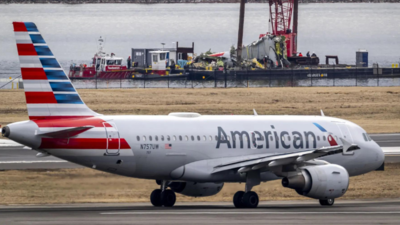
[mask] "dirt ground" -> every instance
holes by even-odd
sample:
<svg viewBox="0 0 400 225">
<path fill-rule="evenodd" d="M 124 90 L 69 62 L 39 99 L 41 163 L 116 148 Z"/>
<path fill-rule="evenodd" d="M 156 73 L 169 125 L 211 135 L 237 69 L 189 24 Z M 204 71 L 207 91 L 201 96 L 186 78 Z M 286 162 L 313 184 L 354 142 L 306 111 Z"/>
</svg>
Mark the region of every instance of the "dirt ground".
<svg viewBox="0 0 400 225">
<path fill-rule="evenodd" d="M 0 204 L 40 204 L 63 203 L 106 202 L 149 202 L 149 198 L 151 191 L 159 187 L 153 180 L 144 180 L 118 176 L 86 168 L 84 169 L 40 170 L 10 171 L 0 171 Z M 384 171 L 377 171 L 351 178 L 348 192 L 344 195 L 343 199 L 400 198 L 400 164 L 387 164 Z M 268 182 L 264 183 L 252 189 L 259 194 L 261 200 L 282 200 L 307 199 L 299 195 L 293 190 L 281 187 L 281 180 Z M 244 184 L 233 184 L 227 183 L 220 193 L 214 196 L 201 198 L 194 198 L 177 195 L 177 201 L 231 201 L 235 192 L 239 190 L 244 190 Z"/>
<path fill-rule="evenodd" d="M 110 115 L 116 114 L 145 115 L 167 114 L 171 112 L 197 112 L 201 114 L 218 114 L 222 115 L 239 114 L 252 114 L 252 108 L 256 109 L 259 115 L 319 115 L 321 108 L 327 116 L 339 117 L 359 124 L 370 133 L 383 133 L 400 132 L 400 87 L 300 87 L 298 88 L 245 88 L 223 89 L 124 89 L 78 90 L 83 99 L 88 106 L 98 113 Z M 0 124 L 4 126 L 9 123 L 27 119 L 27 115 L 24 92 L 20 90 L 0 90 Z"/>
</svg>

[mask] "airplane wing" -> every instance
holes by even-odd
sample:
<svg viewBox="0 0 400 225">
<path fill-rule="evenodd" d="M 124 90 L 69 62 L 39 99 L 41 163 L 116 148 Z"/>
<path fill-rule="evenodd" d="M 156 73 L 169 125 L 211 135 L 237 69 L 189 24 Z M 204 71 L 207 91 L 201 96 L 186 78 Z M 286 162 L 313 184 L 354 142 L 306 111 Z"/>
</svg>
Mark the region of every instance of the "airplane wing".
<svg viewBox="0 0 400 225">
<path fill-rule="evenodd" d="M 264 168 L 286 165 L 293 164 L 297 164 L 305 162 L 314 159 L 330 155 L 344 153 L 351 151 L 360 149 L 357 145 L 351 144 L 345 140 L 341 138 L 343 145 L 339 145 L 310 150 L 301 151 L 289 153 L 270 155 L 272 154 L 264 155 L 259 155 L 256 157 L 249 158 L 244 156 L 242 160 L 237 158 L 233 161 L 215 166 L 213 169 L 212 174 L 228 170 L 237 169 L 241 173 Z"/>
<path fill-rule="evenodd" d="M 71 128 L 57 131 L 42 133 L 35 134 L 38 136 L 41 136 L 55 138 L 70 138 L 86 131 L 94 127 L 95 126 L 83 126 L 81 127 Z"/>
</svg>

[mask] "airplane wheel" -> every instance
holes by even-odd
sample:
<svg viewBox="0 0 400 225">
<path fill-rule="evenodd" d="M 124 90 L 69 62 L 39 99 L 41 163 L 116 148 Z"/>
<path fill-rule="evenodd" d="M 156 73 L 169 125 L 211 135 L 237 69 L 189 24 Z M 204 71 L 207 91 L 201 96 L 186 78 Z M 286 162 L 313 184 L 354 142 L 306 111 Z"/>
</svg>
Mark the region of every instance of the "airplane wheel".
<svg viewBox="0 0 400 225">
<path fill-rule="evenodd" d="M 161 190 L 159 189 L 155 189 L 151 194 L 150 199 L 153 206 L 158 207 L 162 206 L 161 197 Z"/>
<path fill-rule="evenodd" d="M 176 201 L 176 197 L 175 193 L 171 190 L 165 190 L 165 191 L 161 193 L 161 199 L 162 205 L 164 205 L 166 207 L 170 207 L 174 206 L 174 205 Z"/>
<path fill-rule="evenodd" d="M 243 197 L 245 193 L 243 191 L 240 191 L 236 192 L 233 198 L 233 202 L 235 207 L 238 208 L 243 208 L 246 206 L 243 203 Z"/>
<path fill-rule="evenodd" d="M 320 204 L 320 205 L 325 206 L 333 206 L 334 204 L 334 199 L 330 199 L 322 200 L 323 199 L 319 200 Z"/>
<path fill-rule="evenodd" d="M 243 199 L 242 201 L 246 208 L 256 208 L 258 206 L 259 202 L 259 198 L 256 192 L 251 191 L 244 194 Z"/>
</svg>

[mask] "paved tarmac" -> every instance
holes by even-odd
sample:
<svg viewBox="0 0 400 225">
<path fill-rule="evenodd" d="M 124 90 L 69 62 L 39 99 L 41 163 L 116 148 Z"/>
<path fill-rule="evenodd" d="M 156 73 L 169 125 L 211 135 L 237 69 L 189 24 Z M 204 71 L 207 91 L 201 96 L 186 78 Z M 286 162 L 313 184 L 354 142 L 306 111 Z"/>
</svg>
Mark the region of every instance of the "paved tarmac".
<svg viewBox="0 0 400 225">
<path fill-rule="evenodd" d="M 199 224 L 311 224 L 399 224 L 400 218 L 400 200 L 385 200 L 357 201 L 337 200 L 334 206 L 320 206 L 317 201 L 285 201 L 261 202 L 259 208 L 253 209 L 235 209 L 231 202 L 221 203 L 180 203 L 172 208 L 158 208 L 145 204 L 132 203 L 114 204 L 82 204 L 35 206 L 0 206 L 0 224 L 15 225 L 27 224 L 38 225 L 45 225 L 49 224 L 56 225 L 85 224 L 89 225 L 96 224 L 118 225 L 129 224 L 188 224 L 192 225 Z"/>
<path fill-rule="evenodd" d="M 11 146 L 3 147 L 0 146 L 0 170 L 28 169 L 54 169 L 77 168 L 81 168 L 82 166 L 72 163 L 66 161 L 52 156 L 40 158 L 36 157 L 37 152 L 29 149 L 23 148 L 22 146 L 10 147 Z M 371 138 L 373 139 L 382 147 L 390 149 L 395 149 L 394 152 L 399 154 L 387 154 L 385 162 L 400 162 L 400 133 L 395 134 L 370 134 Z M 399 148 L 392 148 L 397 147 Z"/>
</svg>

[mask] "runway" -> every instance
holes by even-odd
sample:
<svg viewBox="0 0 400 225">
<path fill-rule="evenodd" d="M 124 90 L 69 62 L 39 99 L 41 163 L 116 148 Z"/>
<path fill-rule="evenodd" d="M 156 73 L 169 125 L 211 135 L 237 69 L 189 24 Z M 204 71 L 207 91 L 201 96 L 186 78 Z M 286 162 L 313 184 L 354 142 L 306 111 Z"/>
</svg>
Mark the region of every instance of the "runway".
<svg viewBox="0 0 400 225">
<path fill-rule="evenodd" d="M 20 145 L 18 146 L 10 142 L 4 140 L 0 141 L 0 170 L 28 169 L 54 169 L 77 168 L 81 168 L 82 166 L 72 163 L 66 161 L 52 156 L 40 158 L 36 157 L 37 152 L 26 148 Z M 386 157 L 385 162 L 400 162 L 400 133 L 393 134 L 372 134 L 369 136 L 374 140 L 383 148 L 386 153 Z"/>
<path fill-rule="evenodd" d="M 398 224 L 400 217 L 400 200 L 380 200 L 366 201 L 338 200 L 333 207 L 321 207 L 317 201 L 281 201 L 261 202 L 259 208 L 253 209 L 235 209 L 231 202 L 217 203 L 180 203 L 172 208 L 158 208 L 142 203 L 104 204 L 86 204 L 35 206 L 0 206 L 0 224 L 17 225 L 22 224 L 59 225 L 82 224 L 104 224 L 111 225 L 116 224 L 120 225 L 125 224 L 240 224 L 344 224 Z"/>
</svg>

